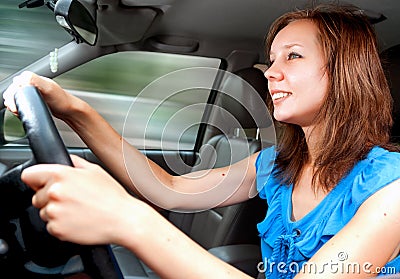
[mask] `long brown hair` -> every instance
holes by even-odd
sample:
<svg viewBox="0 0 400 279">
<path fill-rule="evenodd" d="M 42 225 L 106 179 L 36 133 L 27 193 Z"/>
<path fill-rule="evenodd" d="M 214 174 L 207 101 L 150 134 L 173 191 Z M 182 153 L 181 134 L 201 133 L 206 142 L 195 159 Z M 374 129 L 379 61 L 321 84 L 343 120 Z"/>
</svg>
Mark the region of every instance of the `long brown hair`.
<svg viewBox="0 0 400 279">
<path fill-rule="evenodd" d="M 326 61 L 326 69 L 329 79 L 328 91 L 321 109 L 316 119 L 322 133 L 315 150 L 314 174 L 312 184 L 315 190 L 318 184 L 326 191 L 331 190 L 348 171 L 360 160 L 366 156 L 373 146 L 380 146 L 389 150 L 398 151 L 397 147 L 389 143 L 390 129 L 392 125 L 392 101 L 389 87 L 380 60 L 375 32 L 368 20 L 359 9 L 353 6 L 341 6 L 334 4 L 323 4 L 310 9 L 291 12 L 280 17 L 272 25 L 266 39 L 266 56 L 269 60 L 269 51 L 273 40 L 279 31 L 292 22 L 298 20 L 310 20 L 316 25 L 319 31 L 319 38 Z M 276 176 L 285 184 L 296 184 L 304 166 L 309 158 L 308 149 L 303 131 L 299 126 L 285 123 L 277 148 L 278 155 L 276 161 L 277 167 Z"/>
</svg>

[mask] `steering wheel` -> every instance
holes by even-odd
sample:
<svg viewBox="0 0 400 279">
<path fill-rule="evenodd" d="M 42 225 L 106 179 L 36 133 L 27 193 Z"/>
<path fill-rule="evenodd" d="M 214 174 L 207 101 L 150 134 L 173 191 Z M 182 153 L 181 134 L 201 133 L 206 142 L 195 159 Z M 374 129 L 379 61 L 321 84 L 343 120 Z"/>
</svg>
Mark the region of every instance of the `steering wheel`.
<svg viewBox="0 0 400 279">
<path fill-rule="evenodd" d="M 15 101 L 19 117 L 23 125 L 33 155 L 32 159 L 9 170 L 0 177 L 0 207 L 6 206 L 7 216 L 0 216 L 3 221 L 7 218 L 20 218 L 20 225 L 26 249 L 36 266 L 44 267 L 44 271 L 53 274 L 73 256 L 79 255 L 83 266 L 83 272 L 93 278 L 123 278 L 109 246 L 105 245 L 91 246 L 79 245 L 62 241 L 50 235 L 46 229 L 46 224 L 39 218 L 39 210 L 31 206 L 33 191 L 22 182 L 20 178 L 22 170 L 34 164 L 60 164 L 73 166 L 71 159 L 52 118 L 49 109 L 43 100 L 39 91 L 34 86 L 27 86 L 15 94 Z"/>
</svg>

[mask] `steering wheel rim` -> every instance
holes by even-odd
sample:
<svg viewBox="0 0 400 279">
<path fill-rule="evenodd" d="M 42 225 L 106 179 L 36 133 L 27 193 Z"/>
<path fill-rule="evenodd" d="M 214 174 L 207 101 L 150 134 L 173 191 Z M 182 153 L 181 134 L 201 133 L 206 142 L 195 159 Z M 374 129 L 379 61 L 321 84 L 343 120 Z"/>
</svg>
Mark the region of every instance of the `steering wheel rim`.
<svg viewBox="0 0 400 279">
<path fill-rule="evenodd" d="M 7 182 L 16 188 L 8 190 L 6 190 L 14 195 L 21 195 L 23 201 L 17 206 L 32 207 L 30 215 L 36 215 L 32 218 L 39 223 L 31 226 L 39 226 L 39 232 L 45 234 L 46 239 L 51 238 L 51 245 L 61 243 L 63 245 L 55 247 L 67 247 L 67 251 L 71 246 L 74 251 L 79 251 L 84 267 L 84 272 L 89 272 L 90 276 L 94 278 L 123 278 L 115 259 L 108 245 L 101 245 L 85 246 L 62 241 L 50 235 L 45 228 L 45 223 L 40 219 L 38 211 L 31 204 L 31 198 L 33 191 L 28 188 L 20 179 L 20 175 L 23 169 L 35 164 L 60 164 L 73 166 L 71 159 L 53 120 L 51 114 L 38 89 L 33 86 L 26 86 L 15 94 L 15 101 L 19 116 L 25 131 L 33 155 L 32 159 L 8 171 L 0 177 L 0 186 Z M 17 212 L 22 212 L 20 207 Z"/>
<path fill-rule="evenodd" d="M 57 129 L 47 106 L 43 100 L 39 91 L 34 86 L 26 86 L 15 94 L 15 102 L 18 112 L 19 117 L 23 125 L 27 137 L 36 163 L 41 164 L 61 164 L 71 166 L 73 165 L 67 150 Z"/>
</svg>

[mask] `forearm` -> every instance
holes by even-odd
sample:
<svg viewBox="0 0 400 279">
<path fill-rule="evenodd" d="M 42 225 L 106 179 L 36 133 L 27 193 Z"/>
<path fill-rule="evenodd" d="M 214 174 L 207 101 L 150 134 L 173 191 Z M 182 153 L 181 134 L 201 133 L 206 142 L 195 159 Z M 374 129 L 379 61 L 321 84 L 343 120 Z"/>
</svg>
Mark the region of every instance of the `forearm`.
<svg viewBox="0 0 400 279">
<path fill-rule="evenodd" d="M 245 200 L 249 198 L 249 192 L 254 183 L 255 172 L 254 163 L 256 157 L 252 156 L 234 165 L 223 168 L 192 173 L 185 176 L 174 176 L 169 174 L 158 165 L 150 160 L 134 147 L 128 143 L 92 108 L 82 100 L 78 99 L 72 102 L 72 112 L 62 119 L 76 132 L 99 159 L 104 163 L 107 168 L 120 183 L 158 207 L 171 210 L 202 210 L 217 206 L 224 202 L 228 204 Z"/>
<path fill-rule="evenodd" d="M 229 278 L 250 278 L 250 277 L 226 263 L 217 258 L 209 253 L 168 222 L 160 215 L 155 212 L 150 208 L 145 208 L 139 211 L 140 216 L 136 215 L 134 218 L 125 216 L 124 220 L 131 219 L 121 227 L 123 231 L 117 244 L 127 247 L 140 258 L 153 270 L 163 278 Z"/>
<path fill-rule="evenodd" d="M 71 111 L 68 115 L 63 116 L 63 120 L 73 129 L 96 156 L 100 160 L 119 182 L 141 196 L 134 184 L 127 171 L 124 157 L 124 150 L 129 147 L 128 155 L 133 161 L 138 163 L 137 166 L 142 173 L 150 170 L 143 170 L 143 168 L 149 168 L 148 159 L 135 148 L 129 145 L 101 115 L 85 102 L 77 98 L 73 97 L 74 99 Z M 156 169 L 157 173 L 165 173 L 160 167 L 152 162 L 152 167 Z"/>
</svg>

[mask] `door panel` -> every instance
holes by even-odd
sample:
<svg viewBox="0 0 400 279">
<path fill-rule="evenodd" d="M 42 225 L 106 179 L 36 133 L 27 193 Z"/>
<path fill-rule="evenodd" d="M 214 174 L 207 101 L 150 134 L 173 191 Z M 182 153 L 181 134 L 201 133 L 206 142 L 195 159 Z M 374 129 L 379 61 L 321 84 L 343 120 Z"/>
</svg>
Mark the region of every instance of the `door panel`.
<svg viewBox="0 0 400 279">
<path fill-rule="evenodd" d="M 171 151 L 151 150 L 145 151 L 141 150 L 141 152 L 147 156 L 153 161 L 159 165 L 168 172 L 172 174 L 181 173 L 186 173 L 190 171 L 191 167 L 197 158 L 197 155 L 190 151 Z M 30 148 L 26 147 L 4 146 L 0 148 L 0 173 L 1 173 L 26 161 L 33 157 Z M 99 165 L 104 168 L 104 166 L 100 160 L 88 149 L 78 148 L 68 148 L 69 153 L 79 156 L 91 162 Z M 185 163 L 183 164 L 176 164 L 173 162 L 179 162 L 177 161 Z"/>
</svg>

